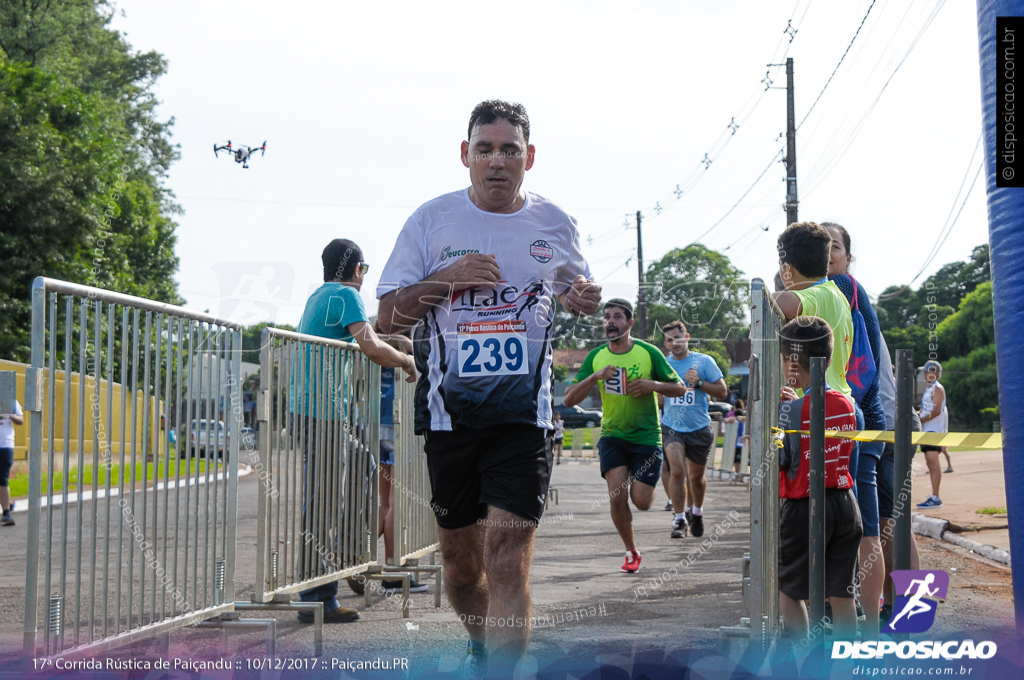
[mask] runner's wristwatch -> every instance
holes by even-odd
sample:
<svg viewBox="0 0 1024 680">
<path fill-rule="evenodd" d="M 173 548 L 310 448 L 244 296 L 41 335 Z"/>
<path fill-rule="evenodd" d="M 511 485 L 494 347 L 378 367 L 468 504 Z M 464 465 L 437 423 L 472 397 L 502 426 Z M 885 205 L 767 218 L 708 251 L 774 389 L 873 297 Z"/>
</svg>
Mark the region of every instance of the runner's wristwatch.
<svg viewBox="0 0 1024 680">
<path fill-rule="evenodd" d="M 695 383 L 695 388 L 700 389 L 705 383 L 706 382 L 702 379 L 698 379 Z"/>
</svg>

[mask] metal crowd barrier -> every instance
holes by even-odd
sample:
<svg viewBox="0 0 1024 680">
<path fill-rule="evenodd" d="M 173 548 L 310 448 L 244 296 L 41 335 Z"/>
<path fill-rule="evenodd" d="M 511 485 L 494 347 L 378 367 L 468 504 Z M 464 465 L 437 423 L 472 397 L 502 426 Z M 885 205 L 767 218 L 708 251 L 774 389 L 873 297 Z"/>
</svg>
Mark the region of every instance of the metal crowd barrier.
<svg viewBox="0 0 1024 680">
<path fill-rule="evenodd" d="M 395 398 L 395 457 L 393 482 L 395 502 L 394 566 L 399 566 L 435 553 L 439 548 L 439 542 L 435 511 L 444 512 L 444 508 L 435 508 L 431 501 L 432 494 L 424 449 L 424 438 L 414 433 L 414 397 L 415 385 L 405 382 L 403 374 L 396 369 Z"/>
<path fill-rule="evenodd" d="M 240 326 L 210 316 L 154 301 L 39 277 L 32 288 L 31 368 L 26 372 L 26 410 L 30 415 L 30 471 L 24 651 L 51 656 L 100 651 L 210 619 L 233 608 L 240 396 Z M 216 435 L 206 432 L 206 459 L 189 446 L 194 421 L 223 421 Z M 215 456 L 214 448 L 223 447 L 223 460 Z M 176 447 L 170 433 L 179 429 Z"/>
<path fill-rule="evenodd" d="M 258 398 L 260 483 L 258 487 L 257 575 L 251 602 L 286 604 L 296 592 L 348 578 L 377 567 L 378 486 L 375 467 L 379 448 L 380 369 L 359 350 L 358 345 L 267 327 L 262 334 L 260 388 Z"/>
<path fill-rule="evenodd" d="M 720 479 L 733 476 L 733 464 L 738 434 L 738 428 L 739 422 L 718 423 L 723 439 L 720 459 L 717 450 L 713 450 L 707 470 L 710 477 Z"/>
<path fill-rule="evenodd" d="M 778 424 L 779 396 L 783 381 L 778 338 L 784 319 L 763 281 L 755 278 L 751 284 L 751 343 L 749 404 L 746 431 L 750 436 L 750 510 L 751 514 L 750 579 L 750 651 L 759 659 L 769 654 L 782 631 L 779 603 L 778 562 L 779 531 L 778 450 L 775 445 L 772 428 Z"/>
<path fill-rule="evenodd" d="M 424 438 L 414 433 L 414 401 L 415 385 L 405 381 L 403 371 L 395 369 L 394 440 L 395 446 L 392 484 L 394 500 L 393 560 L 382 568 L 389 579 L 406 572 L 432 571 L 437 576 L 434 589 L 435 607 L 440 607 L 441 581 L 441 566 L 432 564 L 440 547 L 435 512 L 445 512 L 444 508 L 437 508 L 431 500 L 432 494 L 424 448 Z M 430 556 L 431 565 L 419 565 L 420 559 Z M 405 593 L 403 614 L 407 616 L 408 593 Z"/>
<path fill-rule="evenodd" d="M 590 428 L 575 428 L 571 429 L 572 435 L 572 447 L 570 451 L 569 457 L 574 458 L 589 458 L 598 459 L 599 456 L 597 448 L 597 444 L 600 438 L 601 426 Z M 584 449 L 585 436 L 588 430 L 591 433 L 592 449 Z"/>
<path fill-rule="evenodd" d="M 744 614 L 750 616 L 738 626 L 722 628 L 724 638 L 744 638 L 749 630 L 750 644 L 746 652 L 754 665 L 768 658 L 781 634 L 783 626 L 779 606 L 778 564 L 779 526 L 778 452 L 773 431 L 778 424 L 779 394 L 783 384 L 778 337 L 785 320 L 763 282 L 756 278 L 751 284 L 751 342 L 749 407 L 747 421 L 751 462 L 751 546 L 749 556 L 744 556 Z M 809 548 L 811 559 L 809 616 L 813 627 L 824 615 L 824 501 L 825 493 L 824 462 L 825 448 L 824 377 L 826 361 L 812 358 L 810 396 L 810 466 L 811 470 Z M 913 447 L 911 441 L 913 382 L 912 351 L 897 349 L 896 479 L 910 480 Z M 893 510 L 897 523 L 894 543 L 895 569 L 909 569 L 911 536 L 910 513 L 902 510 L 909 482 L 896 486 L 901 496 L 899 511 Z M 726 443 L 731 438 L 727 428 Z"/>
</svg>

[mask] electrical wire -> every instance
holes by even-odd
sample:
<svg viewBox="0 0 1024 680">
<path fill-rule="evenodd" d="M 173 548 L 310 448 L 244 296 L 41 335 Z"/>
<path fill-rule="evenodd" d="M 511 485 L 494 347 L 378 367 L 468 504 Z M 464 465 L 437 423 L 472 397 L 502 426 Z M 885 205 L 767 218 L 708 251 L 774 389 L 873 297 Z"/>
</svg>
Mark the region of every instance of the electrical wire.
<svg viewBox="0 0 1024 680">
<path fill-rule="evenodd" d="M 928 18 L 911 43 L 907 50 L 856 125 L 838 142 L 841 148 L 822 159 L 817 161 L 810 174 L 814 179 L 805 190 L 804 195 L 808 195 L 821 185 L 842 158 L 849 150 L 870 116 L 874 111 L 886 90 L 928 29 L 932 24 L 945 3 L 945 0 L 940 0 Z"/>
<path fill-rule="evenodd" d="M 877 0 L 872 0 L 871 4 L 864 16 L 854 35 L 835 68 L 802 120 L 796 127 L 798 131 L 800 128 L 810 115 L 826 90 L 852 47 L 872 10 L 875 5 Z"/>
<path fill-rule="evenodd" d="M 780 149 L 775 155 L 770 162 L 751 185 L 727 211 L 723 216 L 710 227 L 700 235 L 691 241 L 689 245 L 693 245 L 712 232 L 732 213 L 757 185 L 775 163 L 784 153 L 784 149 Z"/>
<path fill-rule="evenodd" d="M 654 204 L 650 211 L 654 214 L 646 216 L 648 220 L 656 219 L 665 211 L 674 207 L 684 195 L 688 196 L 704 177 L 714 162 L 719 159 L 740 128 L 744 126 L 756 110 L 766 94 L 771 82 L 768 71 L 762 83 L 767 80 L 766 86 L 750 96 L 737 115 L 732 117 L 729 124 L 725 126 L 704 157 L 682 181 L 676 184 L 675 189 Z M 778 53 L 781 46 L 786 45 L 782 55 L 782 61 L 786 58 L 802 23 L 807 15 L 813 0 L 807 0 L 797 26 L 793 26 L 793 20 L 805 0 L 796 0 L 786 25 L 772 54 L 771 63 L 779 61 Z M 610 230 L 597 236 L 588 235 L 587 239 L 590 244 L 615 236 L 615 230 Z"/>
<path fill-rule="evenodd" d="M 954 218 L 953 211 L 963 190 L 981 145 L 982 137 L 979 137 L 964 176 L 943 227 L 924 263 L 920 269 L 907 285 L 913 284 L 931 264 L 937 256 L 955 226 L 984 166 L 984 159 L 980 162 L 973 179 Z"/>
</svg>

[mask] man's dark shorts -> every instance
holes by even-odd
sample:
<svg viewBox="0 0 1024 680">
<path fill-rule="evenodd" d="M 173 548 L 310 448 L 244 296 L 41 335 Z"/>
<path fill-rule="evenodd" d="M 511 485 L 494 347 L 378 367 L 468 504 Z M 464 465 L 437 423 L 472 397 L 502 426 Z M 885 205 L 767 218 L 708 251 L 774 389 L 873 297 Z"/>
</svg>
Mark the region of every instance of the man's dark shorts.
<svg viewBox="0 0 1024 680">
<path fill-rule="evenodd" d="M 494 506 L 538 523 L 543 513 L 553 459 L 551 432 L 534 426 L 515 424 L 495 426 L 485 429 L 464 429 L 457 431 L 431 431 L 426 434 L 425 449 L 432 492 L 431 504 L 439 527 L 446 529 L 463 528 L 487 517 L 487 505 Z"/>
<path fill-rule="evenodd" d="M 828 488 L 825 497 L 826 536 L 825 549 L 825 597 L 852 598 L 857 567 L 857 557 L 862 535 L 862 525 L 857 501 L 851 489 L 836 489 Z M 795 600 L 806 600 L 809 596 L 809 499 L 782 499 L 780 517 L 779 587 L 782 593 Z"/>
<path fill-rule="evenodd" d="M 14 461 L 14 448 L 0 448 L 0 487 L 7 487 L 9 482 L 9 477 Z"/>
<path fill-rule="evenodd" d="M 663 446 L 667 448 L 670 443 L 679 443 L 684 448 L 684 456 L 698 465 L 706 466 L 712 449 L 715 443 L 716 438 L 710 426 L 696 431 L 683 433 L 662 425 Z"/>
<path fill-rule="evenodd" d="M 635 444 L 619 438 L 605 436 L 600 438 L 598 445 L 602 478 L 612 469 L 625 466 L 629 469 L 630 475 L 633 479 L 653 487 L 656 486 L 661 474 L 662 458 L 662 448 L 658 446 Z"/>
</svg>

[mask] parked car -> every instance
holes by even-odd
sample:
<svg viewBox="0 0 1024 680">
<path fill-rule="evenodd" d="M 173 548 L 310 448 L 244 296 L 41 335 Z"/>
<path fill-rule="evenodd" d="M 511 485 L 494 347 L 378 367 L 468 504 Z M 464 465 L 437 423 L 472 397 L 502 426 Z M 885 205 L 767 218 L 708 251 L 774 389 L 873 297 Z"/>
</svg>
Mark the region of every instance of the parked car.
<svg viewBox="0 0 1024 680">
<path fill-rule="evenodd" d="M 560 414 L 564 423 L 566 429 L 586 427 L 588 428 L 600 426 L 603 413 L 601 410 L 590 410 L 584 409 L 579 406 L 568 406 L 556 403 L 553 407 L 554 411 Z"/>
<path fill-rule="evenodd" d="M 709 401 L 708 406 L 708 410 L 712 417 L 724 418 L 733 408 L 728 402 Z"/>
<path fill-rule="evenodd" d="M 240 430 L 240 443 L 242 447 L 248 450 L 256 449 L 256 434 L 252 427 L 244 426 Z"/>
<path fill-rule="evenodd" d="M 207 450 L 216 451 L 217 457 L 222 457 L 225 450 L 229 445 L 229 435 L 223 421 L 201 420 L 192 420 L 189 435 L 189 450 L 205 458 Z M 186 451 L 183 446 L 181 457 L 185 457 Z"/>
</svg>

